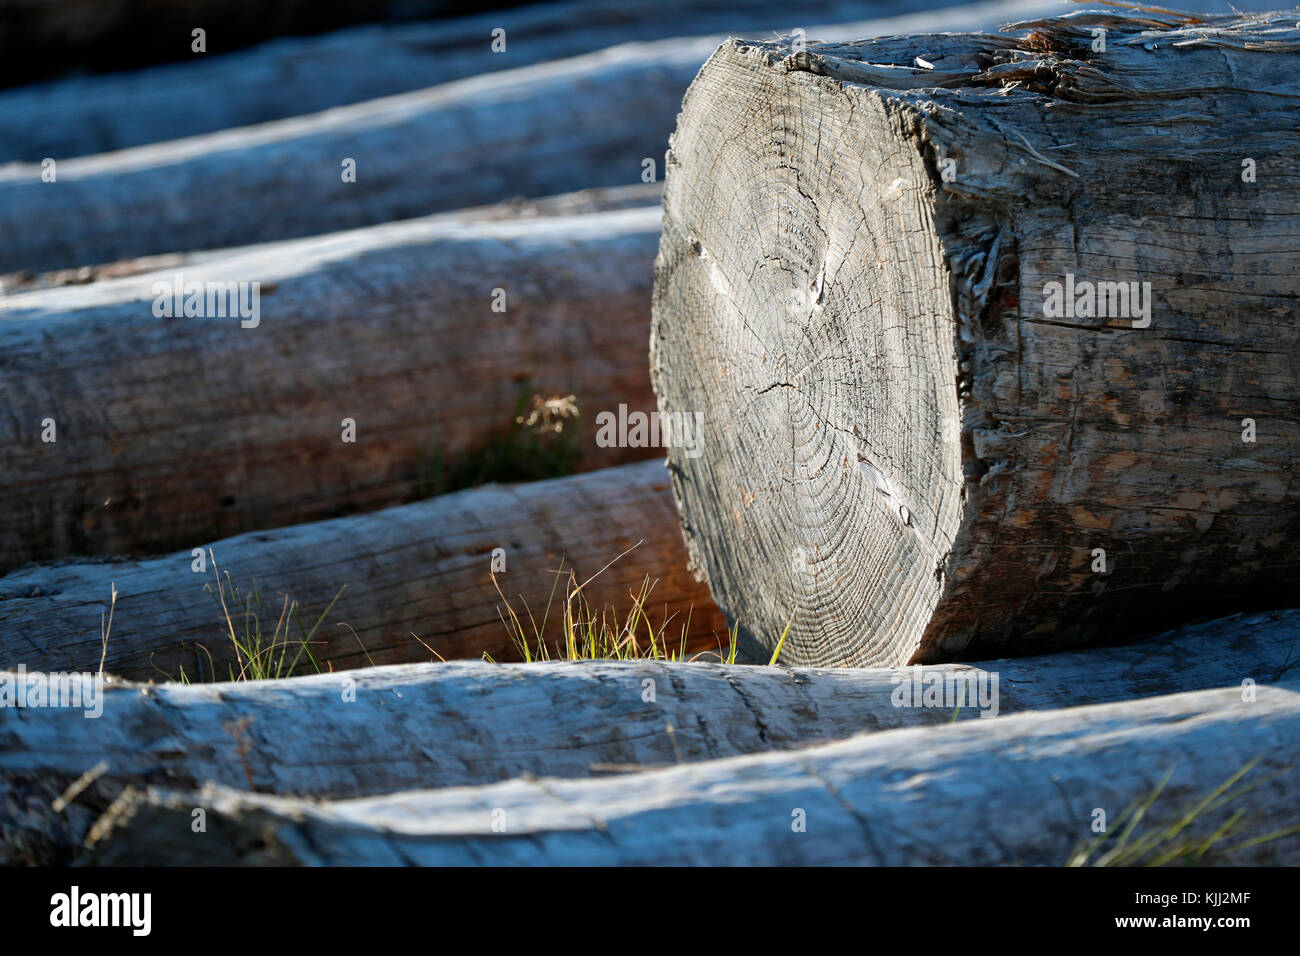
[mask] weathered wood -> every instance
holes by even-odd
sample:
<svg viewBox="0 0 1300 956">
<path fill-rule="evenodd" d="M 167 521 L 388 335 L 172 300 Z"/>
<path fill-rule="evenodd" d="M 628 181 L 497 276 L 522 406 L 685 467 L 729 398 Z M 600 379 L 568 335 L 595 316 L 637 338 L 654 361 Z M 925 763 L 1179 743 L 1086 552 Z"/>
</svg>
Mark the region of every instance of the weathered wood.
<svg viewBox="0 0 1300 956">
<path fill-rule="evenodd" d="M 274 4 L 241 0 L 0 0 L 0 84 L 8 85 L 66 71 L 111 70 L 201 56 L 192 52 L 192 29 L 202 25 L 209 33 L 207 50 L 212 54 L 237 48 L 285 33 L 310 33 L 373 20 L 454 14 L 465 5 L 459 0 L 288 0 Z"/>
<path fill-rule="evenodd" d="M 42 182 L 39 164 L 11 164 L 0 168 L 0 272 L 62 268 L 153 254 L 293 237 L 399 219 L 521 195 L 532 196 L 640 181 L 647 157 L 658 165 L 686 88 L 719 39 L 715 36 L 622 45 L 577 57 L 492 73 L 301 117 L 60 162 L 56 182 Z M 1047 8 L 1040 0 L 1010 0 L 944 14 L 945 24 L 972 27 Z M 823 35 L 849 38 L 897 31 L 927 14 L 862 22 L 822 29 Z M 356 182 L 343 182 L 342 163 L 356 160 Z"/>
<path fill-rule="evenodd" d="M 164 785 L 191 790 L 207 783 L 286 796 L 353 798 L 409 789 L 488 784 L 523 776 L 584 777 L 800 747 L 866 732 L 1066 707 L 1274 680 L 1300 657 L 1300 610 L 1214 621 L 1129 646 L 1039 657 L 924 668 L 950 682 L 984 671 L 996 696 L 958 708 L 895 705 L 896 691 L 912 671 L 857 669 L 784 669 L 699 663 L 593 661 L 576 664 L 412 664 L 285 680 L 209 685 L 104 684 L 96 720 L 73 708 L 8 711 L 0 760 L 0 806 L 10 806 L 11 828 L 0 836 L 0 857 L 10 862 L 56 859 L 79 844 L 96 817 L 126 786 Z M 101 760 L 107 768 L 64 814 L 50 813 L 50 802 Z M 23 701 L 33 676 L 6 675 Z M 250 744 L 240 758 L 241 735 Z"/>
<path fill-rule="evenodd" d="M 522 617 L 525 601 L 540 625 L 561 561 L 584 581 L 627 549 L 643 542 L 588 585 L 584 593 L 595 607 L 616 606 L 621 619 L 646 576 L 658 583 L 646 608 L 656 628 L 667 616 L 674 649 L 690 614 L 691 648 L 716 647 L 725 637 L 722 622 L 705 589 L 688 575 L 662 461 L 648 461 L 561 479 L 510 485 L 488 485 L 383 511 L 237 536 L 209 545 L 218 565 L 247 598 L 255 583 L 261 596 L 261 626 L 269 638 L 286 595 L 297 601 L 307 629 L 346 585 L 311 648 L 320 666 L 335 669 L 434 659 L 426 645 L 444 657 L 515 659 L 514 649 L 498 610 L 500 600 L 489 575 L 494 548 L 505 550 L 505 572 L 498 575 L 502 589 Z M 107 673 L 138 679 L 179 678 L 182 666 L 190 679 L 214 679 L 206 648 L 223 678 L 234 655 L 217 595 L 203 590 L 215 581 L 212 564 L 198 574 L 189 550 L 153 559 L 36 565 L 0 578 L 0 667 L 60 671 L 97 671 L 101 655 L 101 612 L 109 613 L 113 588 L 118 594 L 104 666 Z M 562 583 L 546 629 L 553 643 L 564 592 Z M 240 631 L 244 600 L 226 599 Z"/>
<path fill-rule="evenodd" d="M 847 45 L 813 45 L 798 55 L 771 43 L 728 42 L 712 57 L 687 95 L 670 151 L 652 330 L 652 375 L 662 412 L 703 415 L 704 454 L 669 453 L 689 551 L 724 611 L 769 648 L 794 615 L 784 653 L 793 664 L 883 664 L 1039 652 L 1217 613 L 1285 604 L 1300 568 L 1300 348 L 1298 299 L 1300 36 L 1293 17 L 1181 21 L 1163 14 L 1084 13 L 989 34 L 900 37 Z M 1071 282 L 1134 284 L 1135 302 L 1106 293 L 1092 315 L 1057 315 L 1049 299 Z M 1106 31 L 1106 52 L 1093 52 L 1094 28 Z"/>
<path fill-rule="evenodd" d="M 660 224 L 658 207 L 586 216 L 497 223 L 413 221 L 243 250 L 164 272 L 0 297 L 0 448 L 0 569 L 73 554 L 158 553 L 234 534 L 395 504 L 429 493 L 436 467 L 450 475 L 513 428 L 522 389 L 546 396 L 575 395 L 582 418 L 568 421 L 576 464 L 587 469 L 662 454 L 654 448 L 599 447 L 594 418 L 601 409 L 654 409 L 645 357 L 652 263 Z M 178 273 L 184 282 L 260 282 L 260 322 L 246 329 L 240 317 L 156 317 L 154 284 L 171 288 Z M 355 442 L 344 442 L 344 418 L 355 421 Z M 494 311 L 497 289 L 504 289 L 504 312 Z"/>
<path fill-rule="evenodd" d="M 289 36 L 224 56 L 226 34 L 209 25 L 209 53 L 189 56 L 190 30 L 204 18 L 191 12 L 185 29 L 174 30 L 170 39 L 184 62 L 116 74 L 73 77 L 0 93 L 0 162 L 81 156 L 270 121 L 418 89 L 483 73 L 579 55 L 621 43 L 706 34 L 787 32 L 795 26 L 898 14 L 918 6 L 905 0 L 803 0 L 775 5 L 768 0 L 731 1 L 723 9 L 710 0 L 675 2 L 671 16 L 658 6 L 630 6 L 621 0 L 548 3 L 435 22 L 371 24 L 314 36 Z M 491 48 L 495 29 L 505 30 L 505 49 L 499 53 Z"/>
<path fill-rule="evenodd" d="M 1199 814 L 1180 835 L 1182 842 L 1205 841 L 1238 810 L 1243 816 L 1203 863 L 1300 863 L 1294 789 L 1300 778 L 1293 759 L 1300 742 L 1300 682 L 1257 688 L 1254 701 L 1229 688 L 932 727 L 894 730 L 788 753 L 736 757 L 676 768 L 595 780 L 522 779 L 483 787 L 412 791 L 375 798 L 324 803 L 256 795 L 215 786 L 196 792 L 130 788 L 88 835 L 92 863 L 122 864 L 673 865 L 873 864 L 878 865 L 1062 865 L 1092 838 L 1097 808 L 1115 828 L 1123 813 L 1165 784 L 1143 818 L 1139 835 L 1177 820 L 1258 757 L 1229 804 Z M 193 832 L 194 809 L 206 810 L 206 832 Z M 1237 850 L 1243 843 L 1287 829 L 1290 834 Z"/>
<path fill-rule="evenodd" d="M 661 202 L 661 182 L 651 182 L 622 186 L 585 189 L 569 193 L 527 199 L 520 197 L 498 203 L 455 210 L 420 218 L 423 223 L 462 223 L 572 216 L 656 206 Z M 0 275 L 0 294 L 13 294 L 66 285 L 83 285 L 103 280 L 171 270 L 257 252 L 274 252 L 300 239 L 186 252 L 173 252 L 122 260 L 115 262 L 39 273 L 19 272 Z M 291 248 L 308 249 L 311 245 L 299 245 Z"/>
</svg>

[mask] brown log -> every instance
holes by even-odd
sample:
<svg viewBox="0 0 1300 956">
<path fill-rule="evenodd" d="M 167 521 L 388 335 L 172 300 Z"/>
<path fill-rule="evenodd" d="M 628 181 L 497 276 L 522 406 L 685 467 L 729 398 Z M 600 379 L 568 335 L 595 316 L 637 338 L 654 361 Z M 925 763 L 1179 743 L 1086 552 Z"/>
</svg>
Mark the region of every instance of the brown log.
<svg viewBox="0 0 1300 956">
<path fill-rule="evenodd" d="M 884 664 L 1041 652 L 1221 612 L 1286 604 L 1300 566 L 1300 307 L 1300 180 L 1297 176 L 1300 33 L 1293 17 L 1187 18 L 1159 13 L 1081 13 L 985 35 L 912 36 L 790 50 L 775 43 L 728 42 L 711 58 L 687 95 L 670 151 L 652 333 L 652 373 L 662 413 L 700 415 L 707 424 L 703 455 L 669 451 L 689 551 L 724 612 L 767 647 L 794 617 L 784 655 L 806 664 Z M 1094 29 L 1106 32 L 1105 52 L 1093 51 Z"/>
<path fill-rule="evenodd" d="M 497 575 L 503 591 L 530 631 L 525 604 L 540 626 L 562 562 L 583 581 L 632 548 L 583 591 L 594 608 L 616 607 L 621 621 L 645 578 L 657 583 L 646 608 L 654 627 L 668 620 L 667 634 L 675 650 L 689 616 L 689 650 L 716 648 L 726 635 L 705 588 L 688 575 L 662 461 L 647 461 L 566 478 L 512 485 L 489 485 L 373 513 L 237 536 L 197 549 L 145 560 L 35 565 L 0 579 L 0 668 L 71 672 L 99 670 L 102 626 L 113 613 L 103 668 L 107 673 L 135 679 L 187 679 L 226 679 L 236 659 L 214 582 L 218 572 L 240 591 L 225 594 L 237 637 L 244 640 L 243 610 L 257 588 L 262 633 L 270 637 L 286 596 L 297 602 L 307 630 L 339 595 L 309 649 L 320 668 L 332 670 L 443 658 L 519 659 L 499 609 L 501 601 L 490 575 L 494 549 L 504 550 L 505 571 Z M 555 641 L 566 584 L 561 580 L 547 626 L 548 644 Z M 312 670 L 305 658 L 298 671 Z"/>
<path fill-rule="evenodd" d="M 0 448 L 0 570 L 68 555 L 161 553 L 230 535 L 392 505 L 446 489 L 451 480 L 476 481 L 473 464 L 515 431 L 519 402 L 533 396 L 575 396 L 581 418 L 543 444 L 570 450 L 554 467 L 598 468 L 658 453 L 649 448 L 602 447 L 595 442 L 595 416 L 603 409 L 654 407 L 645 360 L 651 268 L 660 224 L 657 207 L 590 215 L 510 221 L 418 220 L 203 257 L 181 269 L 0 297 Z M 187 282 L 260 282 L 259 324 L 245 329 L 242 318 L 157 317 L 155 285 L 173 286 L 177 275 Z M 344 442 L 344 419 L 355 421 L 355 442 Z M 518 467 L 541 467 L 521 454 Z M 505 312 L 493 311 L 499 288 Z"/>
</svg>

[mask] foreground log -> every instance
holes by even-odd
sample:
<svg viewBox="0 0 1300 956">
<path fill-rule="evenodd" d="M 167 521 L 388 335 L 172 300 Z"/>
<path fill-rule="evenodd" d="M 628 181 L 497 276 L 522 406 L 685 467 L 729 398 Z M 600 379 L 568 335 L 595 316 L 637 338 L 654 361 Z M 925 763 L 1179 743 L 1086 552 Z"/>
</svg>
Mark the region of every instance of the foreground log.
<svg viewBox="0 0 1300 956">
<path fill-rule="evenodd" d="M 366 25 L 315 36 L 286 36 L 256 48 L 227 54 L 229 35 L 199 13 L 187 11 L 183 27 L 172 26 L 167 44 L 152 47 L 189 53 L 191 27 L 206 22 L 210 45 L 206 55 L 187 55 L 182 63 L 109 75 L 80 76 L 0 93 L 0 162 L 82 156 L 285 118 L 453 81 L 482 73 L 584 54 L 620 43 L 716 33 L 762 33 L 773 28 L 895 14 L 916 4 L 900 0 L 803 0 L 773 9 L 770 0 L 731 1 L 723 11 L 710 0 L 676 2 L 670 17 L 658 6 L 631 7 L 621 0 L 570 0 L 435 22 Z M 505 31 L 505 50 L 494 52 L 492 38 L 496 29 Z M 31 31 L 22 37 L 24 53 L 33 53 Z M 140 19 L 128 23 L 137 40 Z M 150 15 L 148 25 L 159 27 L 157 15 Z M 6 46 L 0 26 L 0 51 Z"/>
<path fill-rule="evenodd" d="M 404 218 L 522 195 L 531 196 L 640 181 L 651 158 L 658 167 L 685 89 L 717 43 L 716 36 L 623 45 L 573 58 L 486 74 L 426 89 L 301 117 L 56 163 L 57 180 L 43 182 L 41 165 L 13 164 L 0 168 L 0 271 L 33 271 L 106 262 L 135 256 L 301 236 Z M 1018 0 L 945 14 L 944 23 L 971 28 L 999 21 L 1010 10 L 1043 9 L 1038 0 Z M 919 16 L 844 24 L 823 35 L 854 37 L 892 32 L 918 22 Z M 355 160 L 355 181 L 348 181 L 346 160 Z"/>
<path fill-rule="evenodd" d="M 937 727 L 894 730 L 789 753 L 748 756 L 600 780 L 518 780 L 485 787 L 414 791 L 383 797 L 321 804 L 212 787 L 197 792 L 129 789 L 88 834 L 92 861 L 100 864 L 677 865 L 873 864 L 878 865 L 1062 865 L 1095 838 L 1096 809 L 1105 812 L 1108 827 L 1119 828 L 1125 810 L 1155 795 L 1136 833 L 1139 838 L 1173 824 L 1238 773 L 1247 771 L 1225 804 L 1200 811 L 1174 840 L 1158 842 L 1148 858 L 1211 839 L 1234 812 L 1242 815 L 1197 863 L 1300 863 L 1300 835 L 1293 797 L 1300 773 L 1293 763 L 1300 736 L 1300 683 L 1292 679 L 1244 701 L 1241 689 L 1221 689 Z M 206 833 L 193 832 L 194 809 L 206 810 Z"/>
<path fill-rule="evenodd" d="M 104 685 L 93 720 L 72 708 L 29 709 L 7 724 L 8 736 L 0 761 L 0 806 L 10 806 L 11 828 L 0 834 L 0 858 L 10 863 L 59 860 L 81 842 L 95 818 L 127 786 L 162 785 L 190 790 L 207 783 L 280 795 L 347 799 L 409 789 L 488 784 L 523 776 L 585 777 L 799 747 L 875 731 L 1142 697 L 1275 680 L 1293 662 L 1300 633 L 1300 610 L 1211 622 L 1121 648 L 923 669 L 926 682 L 938 674 L 946 686 L 984 674 L 989 692 L 982 707 L 974 684 L 965 707 L 900 705 L 899 688 L 914 671 L 782 669 L 648 661 L 502 665 L 456 662 L 372 668 L 336 675 L 217 685 Z M 51 803 L 101 761 L 104 769 L 64 812 L 51 813 Z M 21 701 L 40 675 L 5 675 Z"/>
<path fill-rule="evenodd" d="M 171 271 L 0 298 L 0 448 L 0 569 L 74 554 L 157 553 L 234 534 L 386 506 L 436 492 L 515 431 L 519 404 L 533 396 L 575 396 L 582 419 L 566 423 L 571 433 L 544 439 L 563 467 L 595 468 L 661 453 L 651 448 L 602 447 L 596 443 L 595 415 L 624 403 L 636 410 L 654 408 L 645 357 L 651 269 L 661 216 L 656 207 L 581 217 L 469 225 L 457 222 L 414 221 L 250 249 Z M 220 317 L 170 316 L 179 284 L 242 283 L 240 305 L 252 305 L 252 283 L 260 283 L 258 315 L 246 320 L 231 307 Z"/>
<path fill-rule="evenodd" d="M 1040 652 L 1219 612 L 1283 604 L 1300 568 L 1300 399 L 1297 279 L 1300 274 L 1300 185 L 1289 171 L 1300 144 L 1294 113 L 1300 90 L 1300 35 L 1292 18 L 1216 18 L 1184 26 L 1175 16 L 1087 14 L 1012 27 L 1003 35 L 901 37 L 849 45 L 813 45 L 797 56 L 770 44 L 728 42 L 712 57 L 687 95 L 670 151 L 652 330 L 652 374 L 662 411 L 703 415 L 707 445 L 699 458 L 669 451 L 689 552 L 725 613 L 767 647 L 794 615 L 785 659 L 808 664 L 881 664 Z M 1092 53 L 1093 29 L 1106 30 L 1106 53 Z"/>
<path fill-rule="evenodd" d="M 646 607 L 654 626 L 670 618 L 666 633 L 676 649 L 689 614 L 690 649 L 717 648 L 725 629 L 704 588 L 688 574 L 662 462 L 649 461 L 562 479 L 503 486 L 489 485 L 379 512 L 237 536 L 209 546 L 217 567 L 205 557 L 201 574 L 191 550 L 147 560 L 33 566 L 0 579 L 0 667 L 69 672 L 98 670 L 101 657 L 101 628 L 114 613 L 103 665 L 107 673 L 135 679 L 180 678 L 207 680 L 225 678 L 236 655 L 213 579 L 228 572 L 238 595 L 226 588 L 226 601 L 238 638 L 245 640 L 244 610 L 252 600 L 268 643 L 286 595 L 297 602 L 307 630 L 345 587 L 310 647 L 319 667 L 334 669 L 458 657 L 517 659 L 498 607 L 500 599 L 489 574 L 497 548 L 506 569 L 496 577 L 527 628 L 526 604 L 540 625 L 561 564 L 576 571 L 579 584 L 628 549 L 641 544 L 602 573 L 584 592 L 593 607 L 616 606 L 621 619 L 646 576 L 658 582 Z M 565 587 L 561 582 L 546 631 L 553 642 Z"/>
</svg>

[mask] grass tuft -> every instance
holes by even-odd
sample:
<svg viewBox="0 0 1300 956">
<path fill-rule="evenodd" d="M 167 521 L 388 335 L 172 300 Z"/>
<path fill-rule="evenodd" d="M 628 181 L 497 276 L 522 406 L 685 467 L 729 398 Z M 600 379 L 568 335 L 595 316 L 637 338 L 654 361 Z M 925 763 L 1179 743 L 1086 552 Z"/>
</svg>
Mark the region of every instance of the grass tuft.
<svg viewBox="0 0 1300 956">
<path fill-rule="evenodd" d="M 1244 810 L 1236 809 L 1206 836 L 1193 836 L 1193 829 L 1205 830 L 1212 815 L 1227 811 L 1233 801 L 1277 776 L 1259 778 L 1246 785 L 1240 782 L 1260 762 L 1258 757 L 1244 766 L 1205 796 L 1193 803 L 1167 823 L 1160 823 L 1140 831 L 1140 826 L 1163 791 L 1173 772 L 1172 767 L 1147 796 L 1124 810 L 1112 828 L 1079 845 L 1066 863 L 1073 867 L 1164 866 L 1175 862 L 1190 865 L 1217 862 L 1236 852 L 1299 833 L 1300 825 L 1244 839 L 1240 831 Z"/>
<path fill-rule="evenodd" d="M 228 572 L 221 571 L 213 554 L 209 549 L 215 583 L 204 584 L 204 591 L 214 595 L 220 609 L 222 638 L 234 660 L 225 660 L 226 676 L 219 676 L 220 669 L 208 646 L 195 642 L 209 661 L 203 682 L 215 682 L 223 679 L 233 682 L 277 679 L 303 674 L 325 672 L 311 649 L 321 628 L 346 588 L 342 586 L 310 626 L 304 623 L 299 603 L 284 593 L 273 626 L 263 622 L 262 596 L 255 578 L 246 592 L 236 585 Z M 176 677 L 155 666 L 167 679 L 190 685 L 193 681 L 182 664 Z M 346 624 L 341 624 L 353 633 L 370 663 L 374 663 L 356 633 Z"/>
<path fill-rule="evenodd" d="M 497 611 L 521 660 L 527 663 L 557 660 L 660 660 L 674 662 L 712 659 L 734 665 L 737 652 L 739 621 L 728 632 L 728 646 L 687 655 L 690 626 L 690 611 L 676 632 L 672 631 L 675 615 L 666 612 L 656 627 L 649 611 L 655 583 L 646 575 L 637 591 L 629 593 L 630 605 L 623 615 L 613 606 L 594 608 L 587 596 L 586 588 L 611 566 L 640 545 L 639 541 L 580 584 L 574 569 L 560 562 L 540 622 L 521 596 L 522 615 L 503 592 L 495 571 L 489 573 L 502 602 Z M 793 620 L 792 615 L 769 663 L 776 664 Z M 558 602 L 556 627 L 547 629 Z M 482 659 L 495 662 L 486 652 Z M 561 581 L 565 589 L 559 594 Z"/>
</svg>

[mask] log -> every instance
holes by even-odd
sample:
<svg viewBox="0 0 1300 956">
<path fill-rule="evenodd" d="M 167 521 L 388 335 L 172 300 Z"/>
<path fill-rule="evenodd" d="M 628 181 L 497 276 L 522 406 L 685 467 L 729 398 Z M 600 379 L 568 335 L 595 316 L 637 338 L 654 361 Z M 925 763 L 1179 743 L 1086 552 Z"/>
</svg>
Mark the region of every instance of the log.
<svg viewBox="0 0 1300 956">
<path fill-rule="evenodd" d="M 720 38 L 700 37 L 621 45 L 581 56 L 492 73 L 305 116 L 55 163 L 56 181 L 44 183 L 40 164 L 0 166 L 0 272 L 49 270 L 154 254 L 287 238 L 405 218 L 522 195 L 533 196 L 640 181 L 651 158 L 659 168 L 682 94 Z M 1048 7 L 1042 0 L 1010 0 L 958 10 L 943 18 L 953 25 L 976 26 Z M 930 15 L 840 24 L 830 36 L 858 36 L 895 31 Z M 355 182 L 344 182 L 345 159 L 355 159 Z"/>
<path fill-rule="evenodd" d="M 272 5 L 242 0 L 0 0 L 0 85 L 10 85 L 70 70 L 117 70 L 193 56 L 191 30 L 198 24 L 209 32 L 210 53 L 234 49 L 285 33 L 310 33 L 364 21 L 450 15 L 466 5 L 455 0 L 385 0 L 379 3 L 356 0 L 290 0 Z"/>
<path fill-rule="evenodd" d="M 687 95 L 670 150 L 652 324 L 652 376 L 662 413 L 704 416 L 704 454 L 668 451 L 689 554 L 723 610 L 761 654 L 794 618 L 783 653 L 792 664 L 873 665 L 1043 652 L 1221 613 L 1283 604 L 1300 568 L 1299 276 L 1300 182 L 1294 171 L 1300 39 L 1293 17 L 1208 18 L 1086 12 L 984 35 L 923 36 L 812 46 L 797 56 L 771 43 L 728 42 L 709 60 Z M 1093 29 L 1106 30 L 1106 53 L 1092 54 Z M 1258 166 L 1257 181 L 1243 182 L 1243 156 Z M 1101 289 L 1101 307 L 1087 308 L 1086 292 Z M 1077 279 L 1068 316 L 1057 307 Z"/>
<path fill-rule="evenodd" d="M 689 619 L 688 649 L 716 648 L 726 636 L 705 589 L 686 573 L 665 472 L 660 461 L 647 461 L 572 477 L 512 485 L 489 485 L 373 513 L 237 536 L 208 545 L 200 571 L 190 549 L 151 559 L 36 565 L 0 578 L 0 668 L 66 672 L 99 670 L 102 626 L 114 612 L 103 664 L 105 672 L 132 679 L 175 679 L 208 680 L 227 677 L 235 656 L 214 581 L 218 572 L 240 591 L 225 598 L 239 637 L 244 638 L 243 609 L 257 590 L 262 630 L 269 640 L 286 596 L 297 602 L 305 630 L 330 608 L 310 648 L 320 667 L 331 670 L 444 658 L 518 659 L 498 608 L 501 603 L 490 573 L 496 548 L 505 552 L 499 585 L 527 626 L 525 603 L 541 624 L 560 564 L 577 572 L 579 584 L 632 547 L 583 592 L 596 609 L 615 605 L 621 621 L 646 576 L 657 584 L 645 608 L 656 629 L 666 620 L 674 650 Z M 555 641 L 565 587 L 561 582 L 547 627 L 548 643 Z"/>
<path fill-rule="evenodd" d="M 1096 810 L 1104 811 L 1108 827 L 1120 827 L 1125 810 L 1151 799 L 1135 836 L 1140 839 L 1176 822 L 1244 769 L 1227 802 L 1198 813 L 1175 839 L 1157 843 L 1150 856 L 1212 839 L 1234 812 L 1243 814 L 1197 863 L 1298 863 L 1300 836 L 1293 796 L 1300 774 L 1293 761 L 1300 740 L 1300 682 L 1293 678 L 1244 700 L 1239 687 L 929 727 L 887 731 L 788 753 L 741 756 L 670 769 L 591 780 L 522 779 L 481 787 L 409 791 L 388 796 L 322 803 L 207 786 L 200 792 L 129 788 L 90 831 L 88 862 L 97 864 L 516 865 L 1063 865 L 1095 838 Z M 197 808 L 206 811 L 206 832 L 192 829 Z"/>
<path fill-rule="evenodd" d="M 591 661 L 573 664 L 495 664 L 468 662 L 399 665 L 293 679 L 207 685 L 104 684 L 97 719 L 85 719 L 81 709 L 26 710 L 12 722 L 0 760 L 0 806 L 12 807 L 13 827 L 0 836 L 0 858 L 9 863 L 57 860 L 80 844 L 93 821 L 127 786 L 195 789 L 206 783 L 285 796 L 353 798 L 418 788 L 483 785 L 528 775 L 571 778 L 598 776 L 755 753 L 791 750 L 867 732 L 972 719 L 993 711 L 974 700 L 963 708 L 895 706 L 892 700 L 905 674 L 885 669 L 785 669 L 693 663 Z M 996 678 L 996 716 L 1243 684 L 1272 682 L 1294 663 L 1300 625 L 1299 610 L 1208 622 L 1125 647 L 925 669 L 949 683 L 982 671 Z M 63 814 L 50 813 L 50 804 L 86 772 L 103 762 L 108 766 Z M 17 699 L 25 700 L 32 675 L 9 674 Z M 303 727 L 311 727 L 310 746 L 304 746 Z M 240 757 L 240 735 L 252 743 Z M 349 689 L 353 701 L 339 706 Z"/>
<path fill-rule="evenodd" d="M 661 183 L 653 182 L 614 187 L 584 189 L 569 193 L 527 199 L 520 197 L 498 203 L 455 210 L 420 218 L 425 223 L 466 223 L 584 215 L 594 213 L 657 206 L 661 200 Z M 289 240 L 281 243 L 272 242 L 197 251 L 164 253 L 96 265 L 38 273 L 20 272 L 0 275 L 0 296 L 60 286 L 88 284 L 104 280 L 170 270 L 253 253 L 268 253 L 274 255 L 277 248 L 296 241 Z M 310 244 L 293 248 L 310 248 Z"/>
<path fill-rule="evenodd" d="M 0 297 L 0 447 L 0 570 L 64 556 L 165 552 L 226 536 L 396 504 L 433 493 L 501 443 L 514 427 L 521 397 L 575 395 L 581 419 L 544 443 L 557 450 L 554 467 L 598 468 L 662 453 L 653 448 L 602 447 L 595 442 L 595 416 L 600 410 L 654 408 L 645 357 L 652 262 L 660 223 L 657 207 L 584 216 L 494 223 L 414 221 L 253 248 L 154 274 Z M 184 283 L 260 282 L 260 321 L 248 329 L 241 318 L 155 316 L 155 283 L 174 288 L 178 274 Z M 355 441 L 344 442 L 344 419 L 355 422 Z M 494 311 L 496 288 L 505 289 L 504 312 Z"/>
<path fill-rule="evenodd" d="M 895 15 L 917 6 L 900 0 L 874 0 L 866 4 L 844 0 L 804 0 L 774 9 L 769 0 L 730 2 L 725 11 L 708 0 L 677 2 L 670 17 L 662 7 L 630 7 L 614 0 L 580 0 L 544 4 L 434 22 L 368 24 L 313 36 L 284 36 L 250 49 L 229 53 L 228 33 L 208 24 L 208 54 L 190 54 L 190 30 L 205 21 L 201 13 L 187 11 L 184 29 L 171 27 L 170 46 L 183 62 L 107 75 L 76 76 L 0 92 L 0 163 L 81 156 L 271 121 L 423 88 L 487 72 L 584 54 L 620 43 L 719 33 L 760 33 L 776 26 L 787 32 L 795 25 Z M 491 49 L 494 29 L 505 30 L 506 46 L 500 53 Z M 932 0 L 922 6 L 944 6 L 944 0 Z"/>
</svg>

